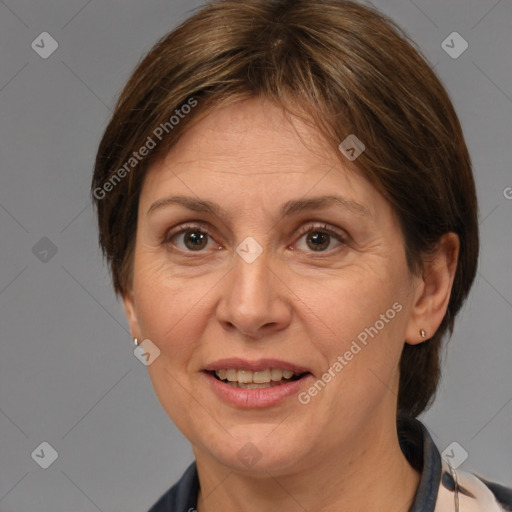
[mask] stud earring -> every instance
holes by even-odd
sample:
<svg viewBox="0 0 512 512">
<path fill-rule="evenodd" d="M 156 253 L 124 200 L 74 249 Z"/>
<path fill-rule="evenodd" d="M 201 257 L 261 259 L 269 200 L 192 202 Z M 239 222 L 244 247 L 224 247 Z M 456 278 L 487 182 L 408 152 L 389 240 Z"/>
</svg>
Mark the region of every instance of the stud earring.
<svg viewBox="0 0 512 512">
<path fill-rule="evenodd" d="M 426 338 L 426 331 L 424 329 L 420 329 L 420 334 L 422 338 Z"/>
<path fill-rule="evenodd" d="M 139 342 L 138 338 L 133 338 L 133 339 L 135 346 L 138 346 Z"/>
</svg>

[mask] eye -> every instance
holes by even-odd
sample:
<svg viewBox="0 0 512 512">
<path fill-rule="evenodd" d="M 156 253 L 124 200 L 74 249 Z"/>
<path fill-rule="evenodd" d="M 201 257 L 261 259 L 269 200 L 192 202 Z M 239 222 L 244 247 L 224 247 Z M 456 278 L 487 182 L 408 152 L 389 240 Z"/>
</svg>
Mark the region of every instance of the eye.
<svg viewBox="0 0 512 512">
<path fill-rule="evenodd" d="M 315 252 L 326 252 L 327 249 L 335 249 L 332 247 L 333 238 L 338 246 L 347 244 L 345 238 L 342 234 L 335 231 L 324 224 L 321 225 L 307 226 L 301 230 L 301 237 L 296 244 L 297 248 L 308 251 L 309 250 Z M 300 244 L 302 239 L 304 239 L 304 243 Z"/>
<path fill-rule="evenodd" d="M 166 236 L 164 243 L 174 245 L 184 252 L 199 252 L 206 248 L 213 243 L 213 240 L 205 229 L 196 225 L 187 225 L 185 226 L 181 226 L 179 230 Z"/>
</svg>

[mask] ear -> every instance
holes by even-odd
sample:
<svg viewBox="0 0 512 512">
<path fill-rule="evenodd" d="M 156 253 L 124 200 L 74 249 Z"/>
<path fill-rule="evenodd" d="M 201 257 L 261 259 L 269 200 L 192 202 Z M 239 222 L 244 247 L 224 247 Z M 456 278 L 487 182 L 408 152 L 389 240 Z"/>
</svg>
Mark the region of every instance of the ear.
<svg viewBox="0 0 512 512">
<path fill-rule="evenodd" d="M 141 331 L 136 311 L 134 296 L 133 290 L 129 290 L 123 294 L 122 299 L 125 312 L 129 325 L 130 330 L 132 337 L 141 339 Z"/>
<path fill-rule="evenodd" d="M 405 338 L 406 343 L 413 345 L 418 344 L 432 337 L 440 325 L 445 315 L 448 306 L 456 270 L 460 245 L 459 237 L 454 233 L 447 233 L 441 237 L 434 254 L 425 257 L 422 275 L 415 282 L 413 307 Z M 425 330 L 426 336 L 422 337 L 421 330 Z"/>
</svg>

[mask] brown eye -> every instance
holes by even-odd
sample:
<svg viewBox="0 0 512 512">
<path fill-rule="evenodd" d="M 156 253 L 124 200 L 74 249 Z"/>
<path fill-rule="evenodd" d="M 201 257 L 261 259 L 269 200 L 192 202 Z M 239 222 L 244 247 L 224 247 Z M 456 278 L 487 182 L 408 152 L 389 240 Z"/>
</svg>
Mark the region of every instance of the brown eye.
<svg viewBox="0 0 512 512">
<path fill-rule="evenodd" d="M 325 223 L 321 225 L 310 225 L 301 230 L 300 237 L 295 246 L 302 251 L 311 252 L 329 252 L 347 244 L 346 243 L 346 239 L 342 234 L 337 232 L 333 228 L 329 228 Z"/>
<path fill-rule="evenodd" d="M 200 250 L 207 246 L 208 240 L 208 235 L 204 233 L 197 231 L 186 231 L 184 238 L 184 243 L 187 248 L 191 250 Z"/>
<path fill-rule="evenodd" d="M 329 247 L 330 241 L 330 235 L 326 233 L 320 232 L 314 232 L 306 237 L 306 242 L 311 249 L 315 251 L 321 251 Z"/>
<path fill-rule="evenodd" d="M 184 252 L 200 252 L 207 248 L 209 243 L 213 241 L 207 232 L 195 226 L 183 226 L 180 230 L 166 237 L 164 241 L 165 245 L 173 245 Z"/>
</svg>

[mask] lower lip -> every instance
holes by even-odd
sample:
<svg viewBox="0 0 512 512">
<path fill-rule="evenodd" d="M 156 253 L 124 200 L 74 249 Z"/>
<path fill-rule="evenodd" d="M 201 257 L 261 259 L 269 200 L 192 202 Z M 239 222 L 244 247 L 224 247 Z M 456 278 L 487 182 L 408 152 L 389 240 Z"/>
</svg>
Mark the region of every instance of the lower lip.
<svg viewBox="0 0 512 512">
<path fill-rule="evenodd" d="M 300 391 L 307 383 L 312 376 L 308 374 L 297 380 L 288 382 L 275 387 L 247 389 L 234 387 L 219 380 L 209 373 L 204 372 L 214 391 L 220 399 L 231 405 L 242 408 L 264 408 L 273 406 L 280 403 L 290 396 L 297 395 Z"/>
</svg>

